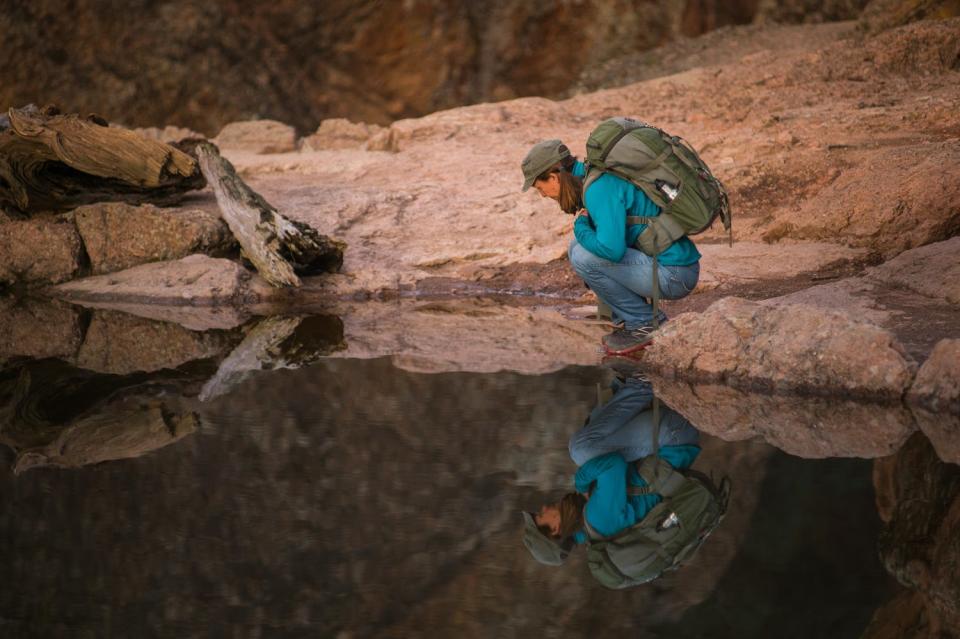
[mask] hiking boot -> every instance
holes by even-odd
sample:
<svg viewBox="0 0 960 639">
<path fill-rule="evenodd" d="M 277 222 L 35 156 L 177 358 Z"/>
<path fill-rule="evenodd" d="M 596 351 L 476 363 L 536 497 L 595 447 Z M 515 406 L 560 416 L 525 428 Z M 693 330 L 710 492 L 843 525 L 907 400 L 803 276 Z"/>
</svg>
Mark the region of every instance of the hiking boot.
<svg viewBox="0 0 960 639">
<path fill-rule="evenodd" d="M 647 347 L 652 343 L 653 335 L 656 329 L 651 325 L 645 325 L 632 329 L 618 328 L 603 338 L 603 342 L 608 353 L 617 355 L 633 353 Z"/>
</svg>

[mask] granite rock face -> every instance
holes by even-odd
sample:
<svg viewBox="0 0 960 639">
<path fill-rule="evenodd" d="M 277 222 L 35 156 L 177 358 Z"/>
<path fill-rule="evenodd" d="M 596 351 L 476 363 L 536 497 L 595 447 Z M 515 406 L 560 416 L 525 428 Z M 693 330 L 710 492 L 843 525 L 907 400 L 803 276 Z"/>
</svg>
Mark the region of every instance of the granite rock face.
<svg viewBox="0 0 960 639">
<path fill-rule="evenodd" d="M 223 150 L 235 150 L 256 153 L 282 153 L 294 151 L 297 147 L 296 131 L 292 126 L 272 120 L 258 120 L 233 122 L 223 127 L 213 142 Z"/>
<path fill-rule="evenodd" d="M 76 229 L 69 216 L 57 217 L 43 215 L 27 220 L 0 220 L 0 286 L 15 284 L 39 286 L 66 281 L 73 277 L 80 267 L 81 241 Z"/>
<path fill-rule="evenodd" d="M 674 375 L 696 379 L 718 381 L 782 391 L 813 391 L 862 397 L 899 399 L 910 385 L 916 366 L 904 353 L 890 333 L 875 326 L 856 322 L 844 315 L 801 305 L 772 307 L 737 298 L 725 298 L 715 303 L 702 314 L 684 314 L 667 323 L 645 355 L 645 361 L 655 369 Z"/>
<path fill-rule="evenodd" d="M 115 273 L 85 278 L 59 285 L 54 290 L 59 297 L 70 301 L 139 303 L 144 302 L 161 305 L 184 306 L 217 306 L 256 302 L 269 287 L 264 281 L 235 262 L 220 258 L 212 258 L 205 255 L 191 255 L 179 260 L 146 264 Z"/>
<path fill-rule="evenodd" d="M 960 339 L 943 339 L 935 346 L 930 356 L 921 367 L 907 396 L 920 427 L 930 440 L 941 460 L 960 465 Z"/>
<path fill-rule="evenodd" d="M 905 252 L 879 266 L 867 270 L 867 277 L 882 284 L 902 287 L 928 297 L 942 300 L 957 307 L 958 313 L 960 310 L 960 235 L 947 240 L 926 245 Z"/>
<path fill-rule="evenodd" d="M 145 263 L 178 259 L 194 253 L 221 254 L 236 248 L 237 244 L 224 221 L 215 213 L 199 210 L 158 208 L 152 205 L 135 206 L 123 203 L 104 203 L 79 207 L 75 212 L 76 224 L 90 260 L 91 273 L 95 275 L 118 271 Z"/>
<path fill-rule="evenodd" d="M 342 149 L 356 149 L 363 148 L 370 139 L 380 131 L 382 127 L 364 123 L 355 123 L 343 118 L 325 119 L 315 133 L 302 139 L 300 143 L 300 149 L 311 151 Z"/>
</svg>

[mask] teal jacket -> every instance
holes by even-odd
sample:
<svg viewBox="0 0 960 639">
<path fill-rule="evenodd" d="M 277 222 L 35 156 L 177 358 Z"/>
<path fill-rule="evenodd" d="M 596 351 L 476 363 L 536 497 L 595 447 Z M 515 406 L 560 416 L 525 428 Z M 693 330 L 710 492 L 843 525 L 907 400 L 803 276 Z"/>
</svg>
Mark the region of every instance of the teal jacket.
<svg viewBox="0 0 960 639">
<path fill-rule="evenodd" d="M 590 215 L 577 217 L 574 227 L 574 234 L 579 244 L 592 253 L 611 262 L 618 262 L 623 259 L 627 248 L 632 246 L 646 225 L 627 226 L 626 216 L 641 216 L 652 217 L 660 215 L 660 209 L 643 191 L 624 179 L 605 172 L 591 184 L 584 195 L 584 204 Z M 696 263 L 701 256 L 694 243 L 686 236 L 675 242 L 657 257 L 661 265 L 675 266 L 686 266 Z M 581 177 L 586 173 L 583 162 L 577 162 L 573 174 Z"/>
<path fill-rule="evenodd" d="M 646 486 L 646 482 L 636 470 L 636 464 L 627 462 L 618 451 L 593 458 L 579 468 L 574 479 L 576 492 L 591 493 L 584 510 L 584 517 L 597 533 L 604 536 L 614 535 L 640 521 L 663 498 L 656 494 L 633 496 L 627 495 L 627 485 Z M 690 467 L 700 453 L 700 447 L 695 445 L 661 447 L 658 455 L 676 469 L 682 470 Z M 574 533 L 574 539 L 578 544 L 587 541 L 587 533 L 582 530 Z"/>
</svg>

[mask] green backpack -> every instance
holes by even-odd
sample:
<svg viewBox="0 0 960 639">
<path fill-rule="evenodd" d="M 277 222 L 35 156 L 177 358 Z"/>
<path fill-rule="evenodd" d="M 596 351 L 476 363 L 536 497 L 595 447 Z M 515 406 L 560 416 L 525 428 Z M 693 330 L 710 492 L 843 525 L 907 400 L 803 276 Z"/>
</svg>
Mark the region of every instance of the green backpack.
<svg viewBox="0 0 960 639">
<path fill-rule="evenodd" d="M 636 462 L 638 471 L 648 484 L 644 487 L 628 486 L 628 495 L 656 493 L 664 497 L 642 520 L 631 527 L 611 537 L 602 537 L 583 519 L 588 534 L 587 549 L 587 561 L 591 572 L 600 583 L 610 589 L 623 589 L 652 581 L 668 571 L 676 569 L 693 556 L 706 538 L 719 524 L 725 515 L 730 493 L 730 481 L 725 477 L 718 488 L 705 476 L 695 471 L 677 471 L 655 454 Z"/>
<path fill-rule="evenodd" d="M 647 224 L 647 228 L 637 237 L 634 247 L 651 256 L 656 256 L 685 235 L 693 235 L 706 231 L 719 216 L 732 243 L 731 214 L 727 193 L 722 184 L 688 143 L 657 128 L 629 118 L 618 117 L 605 120 L 593 130 L 587 140 L 586 173 L 583 184 L 584 195 L 592 183 L 604 173 L 610 173 L 630 182 L 642 190 L 661 210 L 660 215 L 653 217 L 627 216 L 627 225 Z M 653 261 L 654 275 L 654 314 L 656 318 L 659 304 L 659 290 L 657 275 L 657 259 Z"/>
</svg>

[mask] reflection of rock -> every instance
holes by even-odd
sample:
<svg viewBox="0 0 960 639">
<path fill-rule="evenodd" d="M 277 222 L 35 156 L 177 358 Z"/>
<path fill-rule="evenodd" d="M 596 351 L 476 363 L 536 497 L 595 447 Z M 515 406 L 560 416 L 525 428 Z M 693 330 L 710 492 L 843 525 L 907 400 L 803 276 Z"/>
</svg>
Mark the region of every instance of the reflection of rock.
<svg viewBox="0 0 960 639">
<path fill-rule="evenodd" d="M 531 374 L 553 371 L 568 365 L 592 365 L 598 362 L 597 345 L 607 327 L 580 321 L 567 320 L 559 313 L 550 309 L 503 306 L 484 300 L 449 301 L 382 304 L 370 303 L 356 306 L 344 312 L 347 347 L 344 356 L 362 358 L 390 356 L 396 366 L 405 370 L 420 372 L 468 371 L 483 372 L 513 370 Z"/>
<path fill-rule="evenodd" d="M 231 306 L 168 306 L 148 304 L 130 304 L 119 302 L 77 302 L 77 305 L 93 309 L 111 310 L 147 319 L 176 324 L 192 331 L 229 330 L 248 322 L 252 314 L 248 309 Z"/>
<path fill-rule="evenodd" d="M 213 142 L 223 150 L 234 150 L 258 153 L 282 153 L 296 150 L 296 133 L 293 127 L 283 123 L 272 120 L 256 120 L 230 123 L 223 127 Z"/>
<path fill-rule="evenodd" d="M 254 325 L 243 340 L 221 363 L 216 373 L 204 386 L 199 396 L 202 402 L 225 393 L 249 375 L 251 371 L 297 368 L 308 364 L 343 347 L 343 323 L 336 316 L 278 317 L 265 318 Z"/>
<path fill-rule="evenodd" d="M 124 203 L 104 203 L 84 206 L 76 209 L 76 223 L 90 259 L 92 274 L 99 274 L 118 271 L 144 263 L 178 259 L 194 253 L 216 254 L 226 252 L 237 245 L 224 221 L 215 213 L 200 210 L 164 209 L 149 205 L 134 206 Z"/>
<path fill-rule="evenodd" d="M 808 458 L 841 457 L 880 457 L 892 454 L 915 429 L 914 420 L 909 410 L 902 406 L 866 404 L 844 399 L 761 394 L 744 392 L 727 386 L 706 384 L 692 386 L 682 381 L 653 378 L 658 396 L 702 430 L 728 441 L 740 440 L 760 436 L 773 445 L 793 455 Z"/>
<path fill-rule="evenodd" d="M 940 459 L 948 462 L 960 464 L 960 339 L 944 339 L 937 343 L 928 359 L 921 367 L 907 397 L 910 403 L 920 427 L 930 440 Z"/>
<path fill-rule="evenodd" d="M 137 457 L 172 443 L 193 432 L 197 426 L 197 416 L 191 413 L 182 415 L 167 412 L 157 403 L 146 403 L 136 397 L 97 407 L 99 412 L 84 417 L 70 424 L 60 432 L 55 440 L 44 446 L 22 450 L 17 456 L 13 469 L 16 474 L 36 467 L 51 466 L 70 468 L 80 467 L 105 461 Z"/>
<path fill-rule="evenodd" d="M 952 637 L 960 633 L 960 466 L 940 462 L 925 437 L 916 434 L 894 458 L 881 464 L 875 473 L 878 497 L 892 506 L 880 512 L 887 519 L 879 541 L 880 555 L 888 571 L 903 584 L 916 590 L 922 597 L 924 605 L 920 611 L 914 613 L 927 632 L 904 636 L 911 637 Z M 889 605 L 912 609 L 902 601 L 896 601 Z"/>
<path fill-rule="evenodd" d="M 0 221 L 0 285 L 16 283 L 39 285 L 62 282 L 71 278 L 79 267 L 81 245 L 80 238 L 71 220 L 63 217 L 38 216 L 32 219 L 21 221 Z"/>
<path fill-rule="evenodd" d="M 758 386 L 770 389 L 881 398 L 900 398 L 911 382 L 915 366 L 889 332 L 874 326 L 856 322 L 844 315 L 801 305 L 771 307 L 736 298 L 725 298 L 713 304 L 703 314 L 683 314 L 664 326 L 654 344 L 646 351 L 645 362 L 666 373 L 709 381 L 725 381 L 741 385 Z"/>
<path fill-rule="evenodd" d="M 145 319 L 115 311 L 97 310 L 94 314 L 76 358 L 76 363 L 79 367 L 104 373 L 125 374 L 141 371 L 146 372 L 172 368 L 191 361 L 213 357 L 224 353 L 234 340 L 228 335 L 218 331 L 195 332 L 175 324 Z"/>
<path fill-rule="evenodd" d="M 0 297 L 0 364 L 11 357 L 23 357 L 40 358 L 51 357 L 70 358 L 76 353 L 82 339 L 82 330 L 80 312 L 75 308 L 55 300 L 40 300 L 29 298 Z"/>
<path fill-rule="evenodd" d="M 230 260 L 199 255 L 192 255 L 175 261 L 146 264 L 115 273 L 85 278 L 56 286 L 53 292 L 60 297 L 72 301 L 142 303 L 165 305 L 203 306 L 236 305 L 255 302 L 269 295 L 269 286 L 260 278 Z"/>
</svg>

